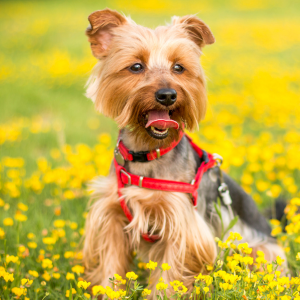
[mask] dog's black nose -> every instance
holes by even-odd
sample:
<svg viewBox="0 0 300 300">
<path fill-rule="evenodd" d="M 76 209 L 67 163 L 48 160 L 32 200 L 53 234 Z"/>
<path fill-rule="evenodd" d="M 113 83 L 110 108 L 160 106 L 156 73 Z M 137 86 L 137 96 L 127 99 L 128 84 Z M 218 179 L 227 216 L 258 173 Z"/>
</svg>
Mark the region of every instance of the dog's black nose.
<svg viewBox="0 0 300 300">
<path fill-rule="evenodd" d="M 175 103 L 175 102 L 177 98 L 177 92 L 173 89 L 159 89 L 155 94 L 156 100 L 161 104 L 165 106 L 169 106 Z"/>
</svg>

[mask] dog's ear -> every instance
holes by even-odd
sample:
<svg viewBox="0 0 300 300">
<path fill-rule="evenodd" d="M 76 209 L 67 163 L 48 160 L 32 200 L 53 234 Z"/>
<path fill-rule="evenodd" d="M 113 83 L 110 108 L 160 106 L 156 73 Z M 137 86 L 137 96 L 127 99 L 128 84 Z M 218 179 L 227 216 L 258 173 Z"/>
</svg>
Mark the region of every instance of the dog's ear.
<svg viewBox="0 0 300 300">
<path fill-rule="evenodd" d="M 191 39 L 200 47 L 202 47 L 208 44 L 212 44 L 216 41 L 211 31 L 207 25 L 201 20 L 197 17 L 193 15 L 188 15 L 183 17 L 179 17 L 173 16 L 172 21 L 173 25 L 181 25 L 187 32 L 190 38 Z"/>
<path fill-rule="evenodd" d="M 88 18 L 90 25 L 86 30 L 86 34 L 88 37 L 91 44 L 92 53 L 95 57 L 100 59 L 106 55 L 110 45 L 113 36 L 112 29 L 121 25 L 127 23 L 126 18 L 117 12 L 109 9 L 105 9 L 103 10 L 97 11 L 91 14 Z"/>
</svg>

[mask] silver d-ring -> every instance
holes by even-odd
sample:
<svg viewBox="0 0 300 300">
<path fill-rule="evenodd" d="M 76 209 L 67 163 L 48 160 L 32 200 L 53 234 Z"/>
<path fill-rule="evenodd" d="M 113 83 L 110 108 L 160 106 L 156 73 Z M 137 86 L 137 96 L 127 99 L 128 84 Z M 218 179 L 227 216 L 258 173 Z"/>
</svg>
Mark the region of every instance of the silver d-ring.
<svg viewBox="0 0 300 300">
<path fill-rule="evenodd" d="M 216 160 L 218 165 L 218 166 L 222 165 L 223 161 L 223 157 L 220 155 L 216 153 L 213 153 L 212 155 L 214 160 Z"/>
</svg>

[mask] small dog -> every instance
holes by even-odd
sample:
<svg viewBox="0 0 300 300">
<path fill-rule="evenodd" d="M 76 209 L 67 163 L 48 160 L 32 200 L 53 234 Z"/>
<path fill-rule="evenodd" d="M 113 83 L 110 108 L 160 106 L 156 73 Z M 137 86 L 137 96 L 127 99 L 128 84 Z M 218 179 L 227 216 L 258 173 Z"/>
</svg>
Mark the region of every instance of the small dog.
<svg viewBox="0 0 300 300">
<path fill-rule="evenodd" d="M 86 221 L 86 233 L 83 252 L 87 280 L 94 284 L 108 285 L 108 280 L 115 272 L 124 276 L 131 266 L 133 250 L 137 250 L 146 261 L 150 259 L 160 264 L 167 262 L 172 268 L 165 276 L 165 281 L 180 280 L 191 290 L 195 275 L 205 271 L 205 265 L 213 263 L 216 257 L 216 245 L 214 237 L 221 235 L 221 226 L 214 207 L 218 196 L 222 198 L 221 210 L 225 226 L 229 225 L 232 213 L 239 216 L 239 220 L 232 230 L 239 232 L 254 250 L 263 250 L 269 262 L 279 255 L 284 258 L 283 251 L 270 236 L 270 228 L 267 221 L 258 211 L 252 198 L 236 183 L 227 175 L 220 171 L 217 158 L 198 148 L 183 132 L 184 128 L 196 130 L 206 111 L 206 98 L 205 77 L 199 61 L 203 47 L 215 41 L 213 34 L 207 25 L 195 16 L 173 17 L 171 25 L 158 27 L 153 30 L 141 26 L 115 11 L 107 9 L 92 13 L 89 17 L 90 26 L 86 31 L 93 54 L 99 61 L 95 67 L 87 85 L 87 96 L 93 100 L 98 111 L 115 120 L 121 129 L 115 153 L 115 158 L 108 177 L 95 180 L 93 202 Z M 160 270 L 153 272 L 153 289 L 160 275 Z M 232 204 L 228 193 L 227 186 L 231 194 Z"/>
</svg>

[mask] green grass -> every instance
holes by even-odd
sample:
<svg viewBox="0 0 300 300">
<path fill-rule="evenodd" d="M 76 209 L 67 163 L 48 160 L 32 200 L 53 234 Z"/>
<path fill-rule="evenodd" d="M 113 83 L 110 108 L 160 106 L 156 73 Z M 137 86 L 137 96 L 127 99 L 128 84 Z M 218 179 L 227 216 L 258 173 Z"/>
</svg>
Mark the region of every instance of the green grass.
<svg viewBox="0 0 300 300">
<path fill-rule="evenodd" d="M 57 1 L 50 1 L 2 1 L 0 5 L 0 74 L 0 142 L 1 130 L 8 131 L 22 119 L 25 123 L 19 140 L 0 144 L 0 197 L 10 208 L 0 207 L 0 226 L 5 230 L 7 253 L 17 255 L 17 235 L 20 244 L 27 245 L 29 232 L 34 232 L 37 237 L 38 249 L 30 249 L 30 256 L 22 261 L 14 286 L 19 285 L 21 277 L 25 276 L 30 269 L 37 269 L 40 275 L 34 288 L 53 293 L 47 299 L 62 299 L 70 284 L 65 278 L 66 272 L 71 272 L 71 262 L 63 257 L 65 251 L 77 248 L 71 246 L 70 242 L 80 243 L 79 229 L 84 227 L 84 213 L 89 198 L 85 193 L 86 185 L 92 174 L 83 179 L 80 188 L 70 187 L 72 175 L 65 187 L 56 183 L 46 184 L 42 190 L 35 192 L 24 186 L 24 182 L 37 172 L 41 181 L 45 174 L 37 169 L 37 159 L 43 157 L 47 158 L 51 171 L 61 167 L 74 171 L 78 176 L 91 165 L 96 174 L 106 175 L 118 132 L 117 125 L 111 120 L 96 113 L 92 102 L 84 96 L 84 85 L 96 60 L 92 57 L 84 31 L 88 25 L 87 16 L 93 11 L 109 7 L 130 15 L 137 23 L 152 27 L 170 22 L 171 15 L 197 14 L 209 25 L 216 37 L 216 44 L 205 48 L 201 61 L 208 77 L 209 107 L 206 120 L 200 126 L 199 134 L 193 137 L 207 151 L 220 153 L 224 158 L 224 169 L 250 193 L 261 207 L 270 207 L 278 195 L 288 199 L 299 195 L 300 108 L 299 103 L 300 86 L 299 59 L 300 43 L 299 34 L 300 26 L 299 15 L 300 1 L 225 1 L 178 1 Z M 24 175 L 20 189 L 20 197 L 11 197 L 4 184 L 13 180 L 9 179 L 7 173 L 9 169 L 4 163 L 4 157 L 21 157 L 25 159 Z M 60 254 L 61 258 L 56 264 L 62 277 L 60 282 L 51 279 L 45 287 L 41 287 L 43 268 L 35 261 L 41 248 L 51 257 L 55 254 Z M 53 220 L 60 218 L 78 223 L 78 230 L 66 229 L 66 238 L 59 238 L 53 250 L 43 244 L 43 230 L 47 229 L 49 236 L 54 234 Z M 5 217 L 14 217 L 19 201 L 29 206 L 27 213 L 28 221 L 18 226 L 15 220 L 14 227 L 6 227 L 1 223 Z M 92 152 L 91 160 L 83 162 L 76 144 L 87 144 Z M 34 134 L 28 129 L 36 118 L 40 118 L 45 128 Z M 294 243 L 289 257 L 294 271 L 299 270 L 299 263 L 292 261 L 300 248 Z M 78 167 L 71 163 L 66 148 L 68 144 L 72 146 L 72 152 L 80 163 Z M 80 194 L 72 200 L 64 200 L 63 192 L 70 189 Z M 61 158 L 51 158 L 51 149 L 60 149 Z M 0 242 L 1 263 L 4 263 L 4 238 Z M 111 134 L 111 142 L 105 143 L 104 139 L 98 136 L 104 133 Z M 33 299 L 40 299 L 41 291 L 30 294 Z M 62 215 L 56 217 L 54 213 L 60 206 Z M 102 152 L 97 153 L 98 144 L 104 147 Z M 253 182 L 247 181 L 247 175 L 252 175 Z M 261 188 L 264 182 L 268 184 L 267 189 Z"/>
</svg>

